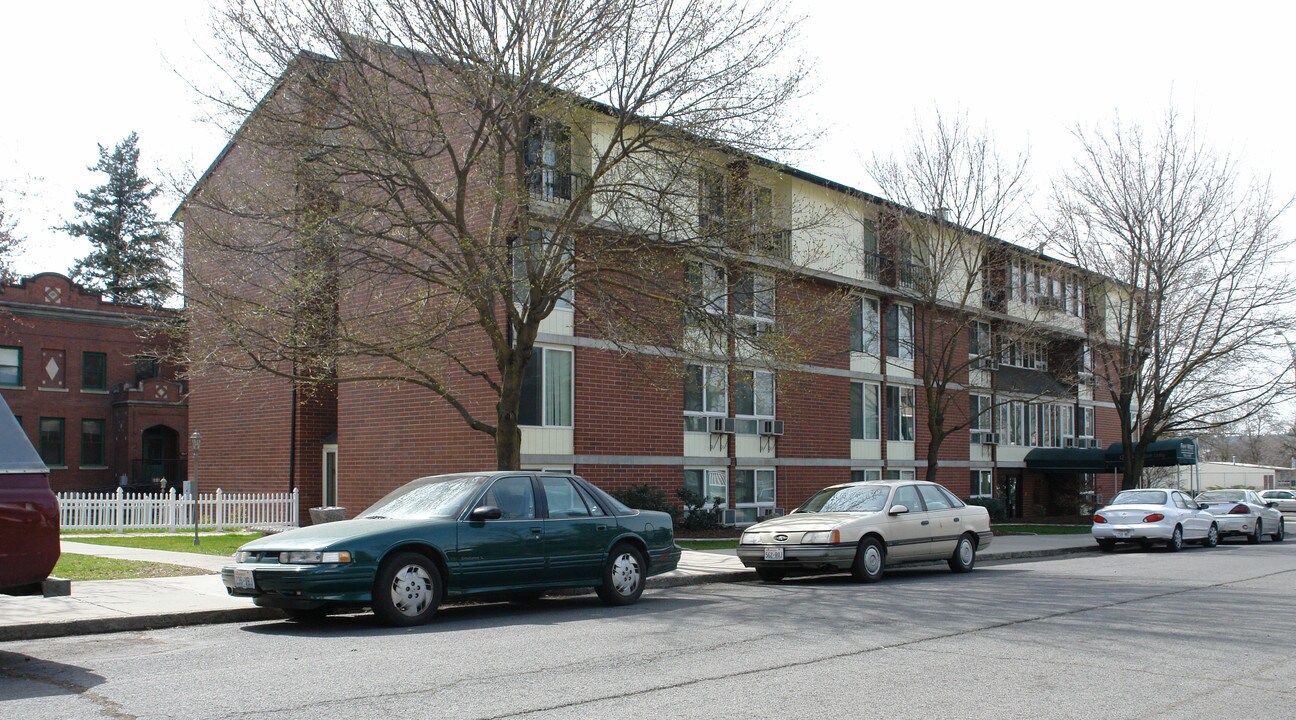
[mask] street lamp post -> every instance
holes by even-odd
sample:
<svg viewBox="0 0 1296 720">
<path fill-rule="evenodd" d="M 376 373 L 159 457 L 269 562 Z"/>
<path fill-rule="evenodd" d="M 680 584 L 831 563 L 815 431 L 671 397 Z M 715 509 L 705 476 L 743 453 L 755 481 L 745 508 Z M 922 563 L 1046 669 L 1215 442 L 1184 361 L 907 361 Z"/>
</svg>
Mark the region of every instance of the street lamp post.
<svg viewBox="0 0 1296 720">
<path fill-rule="evenodd" d="M 201 443 L 201 433 L 195 430 L 190 437 L 192 456 L 191 460 L 192 466 L 192 482 L 194 525 L 194 546 L 200 545 L 199 532 L 199 504 L 198 499 L 199 495 L 198 472 L 198 454 Z"/>
</svg>

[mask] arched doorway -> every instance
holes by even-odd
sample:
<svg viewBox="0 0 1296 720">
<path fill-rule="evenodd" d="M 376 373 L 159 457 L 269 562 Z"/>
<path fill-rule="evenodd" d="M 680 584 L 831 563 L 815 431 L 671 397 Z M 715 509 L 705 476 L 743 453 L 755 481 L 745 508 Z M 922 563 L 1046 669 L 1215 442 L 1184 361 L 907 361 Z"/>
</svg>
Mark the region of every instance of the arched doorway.
<svg viewBox="0 0 1296 720">
<path fill-rule="evenodd" d="M 165 478 L 167 487 L 180 487 L 184 479 L 180 476 L 178 455 L 179 435 L 177 431 L 164 425 L 157 425 L 144 430 L 142 434 L 140 481 L 153 484 L 161 484 L 161 479 Z"/>
</svg>

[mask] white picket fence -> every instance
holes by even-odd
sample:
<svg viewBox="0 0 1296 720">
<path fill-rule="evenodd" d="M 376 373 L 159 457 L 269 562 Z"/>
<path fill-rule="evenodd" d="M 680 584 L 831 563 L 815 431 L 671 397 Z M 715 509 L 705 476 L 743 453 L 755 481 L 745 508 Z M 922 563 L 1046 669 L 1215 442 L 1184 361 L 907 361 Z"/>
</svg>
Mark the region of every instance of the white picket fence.
<svg viewBox="0 0 1296 720">
<path fill-rule="evenodd" d="M 195 502 L 191 496 L 177 494 L 174 488 L 164 495 L 128 493 L 119 487 L 116 492 L 57 492 L 60 510 L 60 526 L 62 530 L 102 530 L 122 532 L 128 529 L 145 529 L 183 531 L 194 527 Z M 299 500 L 297 490 L 287 493 L 226 493 L 218 488 L 214 493 L 199 493 L 197 504 L 198 527 L 220 531 L 230 527 L 299 527 Z"/>
</svg>

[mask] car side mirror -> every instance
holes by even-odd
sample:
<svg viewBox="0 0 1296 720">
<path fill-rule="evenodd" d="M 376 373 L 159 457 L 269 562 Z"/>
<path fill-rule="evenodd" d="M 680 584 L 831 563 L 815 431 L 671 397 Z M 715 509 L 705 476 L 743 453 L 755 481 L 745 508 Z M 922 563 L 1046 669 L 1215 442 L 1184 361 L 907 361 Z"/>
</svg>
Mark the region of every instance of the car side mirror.
<svg viewBox="0 0 1296 720">
<path fill-rule="evenodd" d="M 1277 507 L 1278 503 L 1275 501 L 1269 501 L 1264 504 L 1268 508 L 1272 508 Z"/>
<path fill-rule="evenodd" d="M 1209 507 L 1209 503 L 1198 503 L 1198 508 L 1201 509 L 1206 509 Z"/>
<path fill-rule="evenodd" d="M 493 506 L 479 506 L 471 511 L 469 517 L 469 521 L 477 521 L 496 520 L 502 518 L 502 512 L 500 508 Z"/>
<path fill-rule="evenodd" d="M 901 514 L 909 513 L 908 507 L 902 504 L 892 505 L 889 511 L 889 515 L 894 516 Z"/>
</svg>

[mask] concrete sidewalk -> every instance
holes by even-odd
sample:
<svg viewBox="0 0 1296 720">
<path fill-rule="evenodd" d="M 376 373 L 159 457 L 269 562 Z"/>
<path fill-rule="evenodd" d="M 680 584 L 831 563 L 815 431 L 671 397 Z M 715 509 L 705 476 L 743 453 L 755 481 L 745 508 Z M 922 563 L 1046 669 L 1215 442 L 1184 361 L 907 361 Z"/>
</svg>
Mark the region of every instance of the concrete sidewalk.
<svg viewBox="0 0 1296 720">
<path fill-rule="evenodd" d="M 194 568 L 194 576 L 129 580 L 73 582 L 71 597 L 0 596 L 0 641 L 5 641 L 225 622 L 241 622 L 284 617 L 278 610 L 255 607 L 249 599 L 228 596 L 216 572 L 231 561 L 229 557 L 90 544 L 63 540 L 63 552 L 170 564 Z M 648 590 L 716 582 L 738 582 L 755 580 L 754 572 L 743 567 L 734 550 L 685 551 L 676 571 L 648 579 Z M 1089 534 L 1050 536 L 997 536 L 986 550 L 978 553 L 978 563 L 1056 556 L 1097 550 Z"/>
</svg>

